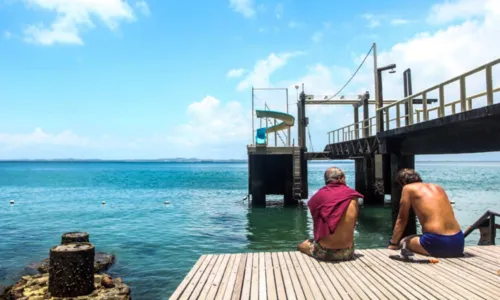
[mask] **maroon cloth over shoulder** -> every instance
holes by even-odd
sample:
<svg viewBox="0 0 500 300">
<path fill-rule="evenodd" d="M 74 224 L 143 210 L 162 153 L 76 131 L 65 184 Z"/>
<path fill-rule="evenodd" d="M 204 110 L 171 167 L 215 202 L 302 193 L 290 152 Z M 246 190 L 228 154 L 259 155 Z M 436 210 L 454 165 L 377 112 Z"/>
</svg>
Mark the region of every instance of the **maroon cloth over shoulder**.
<svg viewBox="0 0 500 300">
<path fill-rule="evenodd" d="M 329 235 L 334 233 L 339 221 L 343 215 L 352 199 L 363 198 L 365 197 L 345 184 L 339 183 L 329 183 L 313 195 L 308 202 L 308 206 L 312 216 L 314 227 L 314 240 L 317 241 Z"/>
</svg>

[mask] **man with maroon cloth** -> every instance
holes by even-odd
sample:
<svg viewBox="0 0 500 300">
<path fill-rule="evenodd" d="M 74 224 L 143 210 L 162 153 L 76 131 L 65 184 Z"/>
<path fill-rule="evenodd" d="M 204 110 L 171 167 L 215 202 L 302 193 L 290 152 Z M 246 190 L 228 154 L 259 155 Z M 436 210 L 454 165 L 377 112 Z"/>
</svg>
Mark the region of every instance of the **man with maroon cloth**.
<svg viewBox="0 0 500 300">
<path fill-rule="evenodd" d="M 314 239 L 310 239 L 303 242 L 298 246 L 298 250 L 319 260 L 332 261 L 340 261 L 353 259 L 354 255 L 354 230 L 358 215 L 358 198 L 363 198 L 363 196 L 351 188 L 346 185 L 344 172 L 340 169 L 335 167 L 331 167 L 326 170 L 324 175 L 325 185 L 317 193 L 312 196 L 308 202 L 308 206 L 312 216 L 314 232 Z"/>
</svg>

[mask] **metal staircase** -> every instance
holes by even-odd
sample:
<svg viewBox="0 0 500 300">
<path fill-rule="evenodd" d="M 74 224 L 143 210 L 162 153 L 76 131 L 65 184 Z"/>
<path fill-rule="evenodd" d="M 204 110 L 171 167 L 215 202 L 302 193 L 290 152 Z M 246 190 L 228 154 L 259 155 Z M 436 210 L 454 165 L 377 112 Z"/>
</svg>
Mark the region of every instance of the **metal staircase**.
<svg viewBox="0 0 500 300">
<path fill-rule="evenodd" d="M 301 156 L 300 149 L 298 148 L 294 150 L 293 155 L 293 194 L 294 200 L 298 201 L 302 199 L 302 189 L 301 168 Z"/>
</svg>

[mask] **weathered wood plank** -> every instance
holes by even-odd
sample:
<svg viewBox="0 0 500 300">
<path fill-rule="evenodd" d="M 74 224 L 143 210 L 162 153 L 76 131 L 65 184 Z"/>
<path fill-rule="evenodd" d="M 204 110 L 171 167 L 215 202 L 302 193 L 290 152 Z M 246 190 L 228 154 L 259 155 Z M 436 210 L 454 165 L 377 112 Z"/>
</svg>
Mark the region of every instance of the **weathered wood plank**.
<svg viewBox="0 0 500 300">
<path fill-rule="evenodd" d="M 267 299 L 276 300 L 277 298 L 277 288 L 275 284 L 275 277 L 274 273 L 272 260 L 271 255 L 271 253 L 268 252 L 264 253 L 265 261 L 265 263 L 266 283 Z"/>
<path fill-rule="evenodd" d="M 210 275 L 214 268 L 216 268 L 217 262 L 221 259 L 221 255 L 214 255 L 207 266 L 201 277 L 197 283 L 191 295 L 183 294 L 180 299 L 196 299 L 199 297 L 200 293 L 204 287 Z"/>
<path fill-rule="evenodd" d="M 265 262 L 265 256 L 264 252 L 260 252 L 258 255 L 259 261 L 258 268 L 259 266 L 259 299 L 267 299 L 267 288 Z"/>
<path fill-rule="evenodd" d="M 198 260 L 193 267 L 180 284 L 171 296 L 170 299 L 178 299 L 179 297 L 184 291 L 188 285 L 197 273 L 199 269 L 202 265 L 204 260 L 209 256 L 203 255 L 198 259 Z"/>
<path fill-rule="evenodd" d="M 283 277 L 283 284 L 285 287 L 286 298 L 290 300 L 296 300 L 297 298 L 293 285 L 292 278 L 288 269 L 288 267 L 282 252 L 279 252 L 275 254 L 278 258 L 279 263 L 281 268 L 281 274 Z"/>
<path fill-rule="evenodd" d="M 310 271 L 305 262 L 304 258 L 308 256 L 300 252 L 291 252 L 290 254 L 292 258 L 292 261 L 295 261 L 298 267 L 299 267 L 297 271 L 298 273 L 300 269 L 300 271 L 307 282 L 311 290 L 313 298 L 316 299 L 324 299 L 324 298 L 319 288 L 319 287 Z M 303 283 L 301 279 L 301 284 Z"/>
<path fill-rule="evenodd" d="M 434 281 L 434 287 L 438 284 L 446 285 L 455 291 L 461 296 L 463 296 L 469 299 L 479 299 L 475 295 L 460 285 L 455 283 L 455 282 L 440 272 L 436 272 L 436 268 L 431 264 L 414 264 L 416 263 L 410 265 L 411 268 L 421 271 L 425 276 L 431 277 Z M 387 256 L 395 252 L 386 249 L 382 250 L 377 250 L 382 254 Z"/>
<path fill-rule="evenodd" d="M 248 253 L 247 255 L 247 259 L 245 267 L 244 277 L 243 282 L 243 286 L 241 294 L 241 299 L 246 300 L 250 299 L 253 271 L 253 253 Z"/>
<path fill-rule="evenodd" d="M 286 255 L 288 255 L 289 262 L 293 267 L 293 269 L 296 275 L 298 283 L 297 283 L 301 288 L 304 294 L 305 299 L 313 299 L 313 295 L 310 287 L 309 286 L 300 266 L 297 261 L 295 257 L 294 252 L 287 252 Z M 294 285 L 295 287 L 295 282 Z"/>
<path fill-rule="evenodd" d="M 231 297 L 234 300 L 242 298 L 242 293 L 243 289 L 245 272 L 245 268 L 247 264 L 248 255 L 246 254 L 241 254 L 241 258 L 238 267 L 236 275 L 236 279 L 235 284 Z"/>
<path fill-rule="evenodd" d="M 389 255 L 399 253 L 386 249 L 356 250 L 356 260 L 341 262 L 322 262 L 297 251 L 264 253 L 202 255 L 169 299 L 292 299 L 407 299 L 411 300 L 428 299 L 432 300 L 443 299 L 500 299 L 500 277 L 497 273 L 500 268 L 500 246 L 466 246 L 466 256 L 458 258 L 440 258 L 438 264 L 424 264 L 403 262 L 390 259 Z M 425 258 L 419 254 L 415 258 Z"/>
<path fill-rule="evenodd" d="M 442 286 L 438 289 L 435 288 L 436 284 L 432 276 L 417 269 L 413 268 L 412 264 L 395 261 L 389 258 L 386 254 L 388 252 L 381 252 L 378 250 L 367 250 L 363 253 L 372 253 L 374 259 L 377 259 L 382 264 L 392 265 L 396 271 L 398 269 L 398 274 L 407 276 L 405 276 L 409 284 L 414 286 L 407 291 L 418 297 L 418 292 L 427 291 L 431 294 L 436 296 L 440 299 L 465 299 L 465 298 L 456 293 L 454 290 L 446 286 Z M 419 287 L 419 289 L 415 289 L 415 285 Z"/>
<path fill-rule="evenodd" d="M 258 300 L 259 298 L 259 264 L 258 266 L 259 260 L 259 254 L 257 253 L 253 253 L 252 270 L 252 279 L 250 295 L 250 299 L 254 300 Z"/>
<path fill-rule="evenodd" d="M 222 254 L 220 260 L 217 264 L 213 269 L 210 275 L 204 288 L 201 293 L 200 297 L 198 299 L 202 300 L 205 299 L 214 299 L 217 292 L 219 288 L 219 284 L 223 276 L 229 260 L 230 256 L 229 254 Z"/>
<path fill-rule="evenodd" d="M 276 252 L 272 252 L 271 255 L 272 263 L 274 272 L 274 276 L 276 284 L 277 299 L 287 299 L 286 297 L 286 293 L 283 278 L 281 265 L 280 265 L 278 257 Z"/>
<path fill-rule="evenodd" d="M 395 294 L 398 299 L 405 298 L 413 300 L 418 299 L 424 299 L 437 300 L 437 298 L 433 296 L 426 291 L 426 288 L 430 288 L 432 293 L 432 287 L 429 287 L 425 284 L 423 284 L 417 280 L 410 274 L 405 271 L 406 267 L 397 266 L 395 262 L 391 260 L 386 262 L 383 262 L 374 257 L 373 253 L 367 252 L 363 252 L 362 261 L 366 264 L 369 269 L 376 269 L 379 273 L 394 289 L 398 291 L 400 295 Z M 413 287 L 409 285 L 413 283 Z"/>
<path fill-rule="evenodd" d="M 229 285 L 229 278 L 231 274 L 231 271 L 234 265 L 234 261 L 238 257 L 234 255 L 230 255 L 229 258 L 226 269 L 220 282 L 219 287 L 215 296 L 215 299 L 218 300 L 222 299 L 226 290 L 226 289 Z"/>
</svg>

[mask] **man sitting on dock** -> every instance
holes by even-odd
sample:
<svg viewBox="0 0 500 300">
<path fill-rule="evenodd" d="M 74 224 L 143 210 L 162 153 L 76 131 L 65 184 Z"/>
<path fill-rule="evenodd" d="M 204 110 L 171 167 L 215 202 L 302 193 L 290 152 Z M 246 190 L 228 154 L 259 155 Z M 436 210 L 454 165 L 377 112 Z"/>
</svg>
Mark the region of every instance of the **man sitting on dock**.
<svg viewBox="0 0 500 300">
<path fill-rule="evenodd" d="M 340 261 L 354 259 L 354 231 L 358 213 L 358 198 L 363 198 L 363 196 L 346 185 L 344 172 L 340 169 L 335 167 L 331 167 L 326 170 L 324 175 L 325 181 L 325 186 L 312 196 L 308 202 L 308 206 L 312 215 L 314 232 L 314 239 L 310 239 L 303 242 L 298 246 L 298 250 L 317 259 L 328 261 Z"/>
<path fill-rule="evenodd" d="M 414 169 L 403 169 L 398 172 L 396 180 L 403 187 L 400 203 L 399 214 L 394 229 L 389 248 L 395 250 L 400 248 L 406 242 L 406 248 L 411 251 L 419 254 L 437 257 L 458 257 L 463 256 L 464 248 L 464 236 L 459 224 L 456 219 L 450 202 L 445 191 L 439 185 L 430 183 L 423 183 L 419 174 Z M 423 235 L 411 235 L 401 240 L 404 230 L 407 224 L 410 208 L 412 207 L 422 227 Z"/>
</svg>

